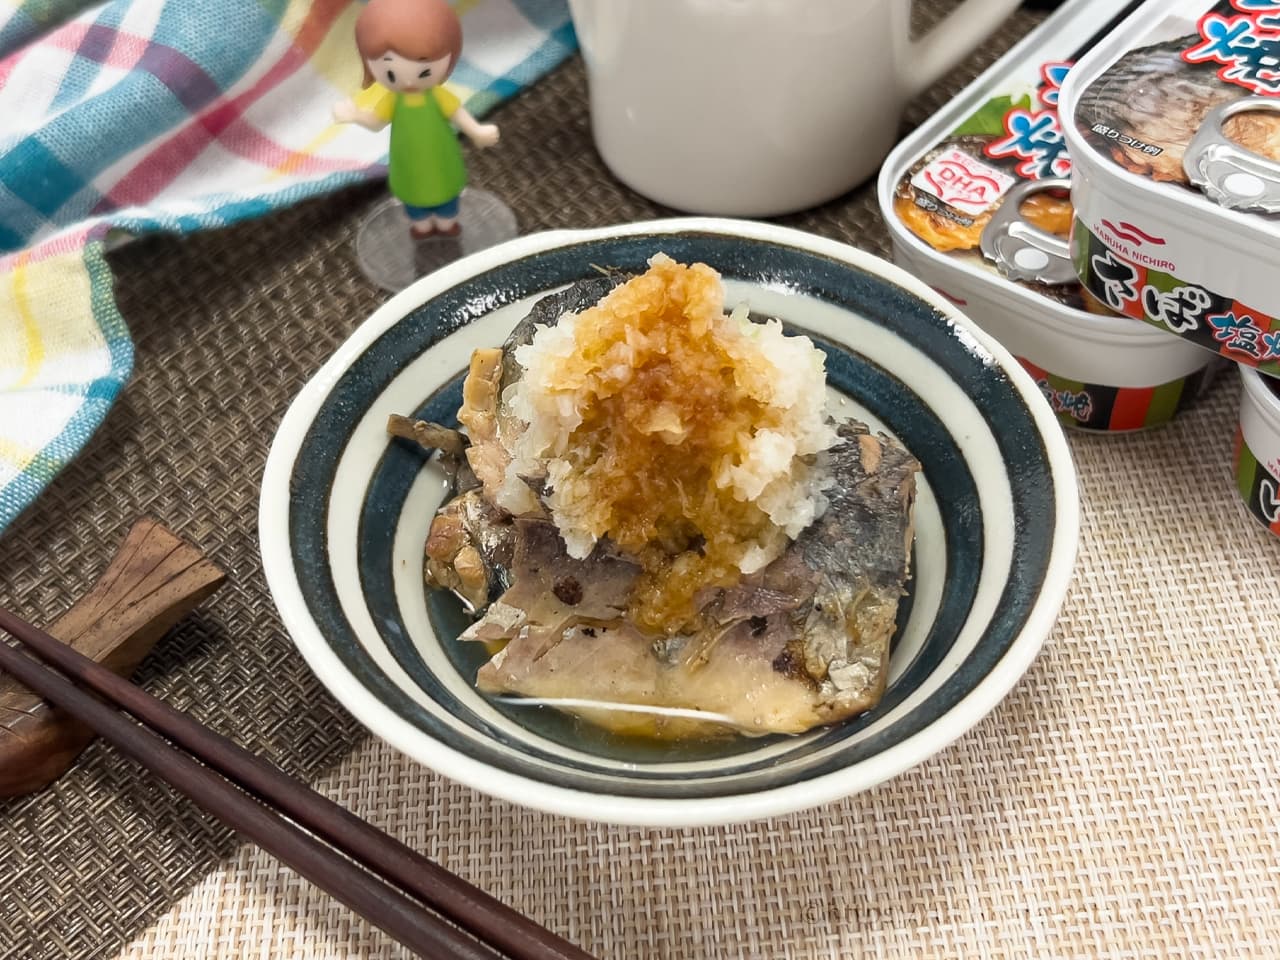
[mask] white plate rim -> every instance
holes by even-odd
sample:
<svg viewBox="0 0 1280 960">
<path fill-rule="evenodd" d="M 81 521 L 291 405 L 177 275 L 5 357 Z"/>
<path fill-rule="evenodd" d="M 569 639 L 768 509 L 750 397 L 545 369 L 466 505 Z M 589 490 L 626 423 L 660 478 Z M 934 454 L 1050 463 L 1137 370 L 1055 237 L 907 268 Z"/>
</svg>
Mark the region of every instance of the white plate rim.
<svg viewBox="0 0 1280 960">
<path fill-rule="evenodd" d="M 526 235 L 465 257 L 419 280 L 386 302 L 358 327 L 302 389 L 285 414 L 269 449 L 259 504 L 259 535 L 264 573 L 284 626 L 309 667 L 341 704 L 374 733 L 401 752 L 452 780 L 518 805 L 585 820 L 652 827 L 689 827 L 726 824 L 770 817 L 828 803 L 876 785 L 916 765 L 951 744 L 997 706 L 1032 663 L 1053 626 L 1071 580 L 1079 536 L 1079 500 L 1075 466 L 1061 428 L 1032 378 L 1008 351 L 931 288 L 895 265 L 851 246 L 791 228 L 760 222 L 707 217 L 659 219 L 593 229 L 548 231 Z M 387 707 L 345 667 L 328 645 L 303 600 L 289 545 L 289 480 L 306 431 L 337 380 L 382 333 L 432 297 L 466 279 L 510 261 L 564 246 L 633 235 L 710 233 L 780 244 L 822 255 L 887 280 L 929 304 L 991 356 L 1026 403 L 1041 436 L 1054 484 L 1055 533 L 1041 588 L 1020 632 L 1004 655 L 968 694 L 924 729 L 854 766 L 802 782 L 731 797 L 686 798 L 602 797 L 592 793 L 543 783 L 496 769 L 438 743 Z"/>
</svg>

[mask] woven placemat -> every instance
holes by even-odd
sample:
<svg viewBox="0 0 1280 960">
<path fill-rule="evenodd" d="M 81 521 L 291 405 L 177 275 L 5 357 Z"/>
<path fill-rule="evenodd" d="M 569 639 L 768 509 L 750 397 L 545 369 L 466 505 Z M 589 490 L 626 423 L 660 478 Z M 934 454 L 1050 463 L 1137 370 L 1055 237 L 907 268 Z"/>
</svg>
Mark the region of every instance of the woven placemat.
<svg viewBox="0 0 1280 960">
<path fill-rule="evenodd" d="M 1238 381 L 1224 378 L 1198 408 L 1162 432 L 1115 439 L 1073 438 L 1085 500 L 1084 534 L 1074 592 L 1040 659 L 1003 705 L 967 737 L 928 763 L 865 795 L 780 821 L 716 830 L 657 832 L 572 823 L 518 809 L 435 777 L 367 737 L 315 682 L 282 631 L 261 576 L 255 532 L 258 485 L 269 439 L 289 400 L 347 334 L 385 298 L 356 273 L 353 232 L 378 191 L 364 188 L 215 235 L 138 242 L 112 256 L 121 308 L 138 343 L 137 376 L 87 450 L 0 542 L 0 602 L 43 622 L 53 619 L 94 578 L 135 517 L 150 513 L 209 551 L 232 575 L 223 591 L 164 640 L 140 673 L 149 688 L 326 791 L 602 957 L 1036 956 L 1275 956 L 1280 949 L 1280 744 L 1271 718 L 1280 699 L 1278 543 L 1250 521 L 1232 494 L 1229 461 Z M 402 955 L 386 940 L 109 751 L 94 745 L 72 772 L 44 794 L 0 805 L 0 960 L 105 957 L 388 957 Z M 574 61 L 501 111 L 503 146 L 473 157 L 473 178 L 512 205 L 524 231 L 641 219 L 666 213 L 613 182 L 591 148 L 581 66 Z M 888 245 L 870 187 L 787 222 L 882 254 Z M 919 122 L 1036 22 L 1023 12 L 949 80 L 913 105 L 908 122 Z M 923 22 L 955 3 L 916 4 Z"/>
</svg>

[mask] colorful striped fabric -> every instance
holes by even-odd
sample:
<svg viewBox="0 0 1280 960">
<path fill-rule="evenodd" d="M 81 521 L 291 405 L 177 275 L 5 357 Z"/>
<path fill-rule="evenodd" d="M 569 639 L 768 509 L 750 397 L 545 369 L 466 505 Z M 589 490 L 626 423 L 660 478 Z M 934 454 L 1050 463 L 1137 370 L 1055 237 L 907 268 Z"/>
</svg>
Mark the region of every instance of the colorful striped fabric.
<svg viewBox="0 0 1280 960">
<path fill-rule="evenodd" d="M 116 0 L 0 0 L 0 532 L 42 490 L 94 432 L 131 373 L 133 354 L 127 329 L 114 304 L 103 248 L 109 230 L 135 235 L 153 231 L 185 232 L 231 224 L 356 181 L 385 175 L 386 134 L 331 123 L 331 104 L 358 89 L 361 75 L 352 32 L 360 5 L 349 0 Z M 457 0 L 467 46 L 449 85 L 477 116 L 527 86 L 571 53 L 575 43 L 564 0 Z"/>
</svg>

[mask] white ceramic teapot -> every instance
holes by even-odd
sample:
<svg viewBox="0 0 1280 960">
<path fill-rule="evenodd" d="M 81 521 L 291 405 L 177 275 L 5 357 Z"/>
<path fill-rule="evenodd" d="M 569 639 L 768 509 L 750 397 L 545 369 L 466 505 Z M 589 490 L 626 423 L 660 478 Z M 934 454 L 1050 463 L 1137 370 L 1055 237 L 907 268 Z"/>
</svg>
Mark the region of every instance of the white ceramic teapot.
<svg viewBox="0 0 1280 960">
<path fill-rule="evenodd" d="M 921 40 L 909 39 L 910 0 L 568 0 L 587 66 L 594 139 L 604 161 L 621 181 L 657 201 L 685 211 L 744 216 L 772 215 L 803 209 L 839 195 L 872 175 L 895 142 L 904 104 L 964 58 L 1020 0 L 966 0 Z"/>
</svg>

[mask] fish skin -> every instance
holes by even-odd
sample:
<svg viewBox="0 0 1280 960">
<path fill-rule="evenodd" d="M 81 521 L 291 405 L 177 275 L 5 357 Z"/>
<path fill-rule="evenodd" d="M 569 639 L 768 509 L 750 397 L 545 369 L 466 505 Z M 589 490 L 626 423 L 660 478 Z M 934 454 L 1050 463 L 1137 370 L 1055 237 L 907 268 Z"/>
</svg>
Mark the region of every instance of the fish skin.
<svg viewBox="0 0 1280 960">
<path fill-rule="evenodd" d="M 514 527 L 510 517 L 487 501 L 479 487 L 471 487 L 453 497 L 439 509 L 431 524 L 424 551 L 424 575 L 428 585 L 449 590 L 459 597 L 473 613 L 481 611 L 511 586 L 510 570 L 517 546 Z"/>
<path fill-rule="evenodd" d="M 562 290 L 541 298 L 534 304 L 529 313 L 515 327 L 503 345 L 502 378 L 499 390 L 504 391 L 522 378 L 523 369 L 514 357 L 516 348 L 531 342 L 540 327 L 555 325 L 566 313 L 579 313 L 594 306 L 616 286 L 628 279 L 628 275 L 618 271 L 605 271 L 600 274 L 577 282 Z"/>
<path fill-rule="evenodd" d="M 554 324 L 566 313 L 579 312 L 592 306 L 627 277 L 619 273 L 606 273 L 577 282 L 562 290 L 539 299 L 524 318 L 517 324 L 501 348 L 486 348 L 474 351 L 463 390 L 463 402 L 458 415 L 460 423 L 467 428 L 469 437 L 465 458 L 492 502 L 507 502 L 500 498 L 515 441 L 525 426 L 510 413 L 504 398 L 507 391 L 521 379 L 524 371 L 515 358 L 516 348 L 530 342 L 540 327 Z M 540 492 L 538 481 L 525 482 L 533 493 L 520 492 L 532 512 L 542 512 L 535 503 L 533 495 Z"/>
<path fill-rule="evenodd" d="M 504 603 L 525 610 L 525 623 L 555 628 L 572 619 L 605 621 L 618 618 L 622 614 L 640 571 L 639 565 L 615 550 L 607 540 L 600 542 L 587 558 L 577 559 L 570 556 L 553 523 L 542 519 L 518 518 L 513 523 L 514 562 L 511 567 L 511 587 L 500 598 Z"/>
<path fill-rule="evenodd" d="M 728 590 L 709 591 L 704 600 L 708 626 L 695 635 L 663 639 L 641 633 L 623 619 L 601 619 L 598 607 L 587 617 L 553 600 L 535 601 L 557 577 L 572 575 L 587 595 L 596 589 L 597 560 L 571 561 L 552 525 L 540 521 L 539 536 L 554 535 L 557 549 L 526 550 L 512 572 L 513 586 L 494 606 L 503 623 L 498 630 L 488 613 L 466 633 L 479 640 L 508 639 L 507 646 L 478 671 L 477 686 L 486 693 L 550 699 L 575 698 L 606 702 L 643 703 L 705 711 L 727 718 L 732 723 L 642 716 L 619 710 L 576 711 L 614 732 L 662 737 L 723 734 L 727 727 L 752 734 L 797 733 L 860 713 L 877 704 L 884 690 L 898 601 L 908 572 L 916 462 L 896 441 L 872 436 L 864 425 L 851 422 L 839 426 L 840 441 L 828 454 L 837 486 L 827 493 L 832 507 L 763 572 Z M 619 580 L 614 575 L 608 593 L 617 609 Z M 716 622 L 728 599 L 731 618 Z M 513 621 L 512 609 L 525 613 Z"/>
<path fill-rule="evenodd" d="M 489 694 L 655 705 L 705 711 L 719 720 L 658 716 L 613 709 L 572 709 L 575 713 L 617 733 L 672 738 L 737 732 L 794 734 L 860 713 L 876 705 L 884 690 L 898 601 L 908 574 L 917 462 L 896 442 L 852 420 L 838 425 L 839 442 L 824 454 L 836 483 L 826 494 L 830 507 L 770 565 L 729 588 L 708 589 L 698 596 L 704 627 L 691 636 L 659 637 L 642 633 L 620 615 L 640 568 L 604 539 L 586 560 L 573 560 L 553 524 L 537 517 L 512 518 L 472 490 L 443 506 L 437 520 L 465 528 L 464 542 L 454 529 L 450 549 L 460 542 L 477 550 L 486 568 L 490 603 L 460 640 L 506 644 L 477 672 L 477 688 Z M 625 277 L 610 274 L 582 282 L 539 301 L 503 346 L 502 383 L 478 413 L 501 421 L 501 395 L 520 376 L 511 354 L 543 325 L 557 322 L 564 313 L 591 307 Z M 459 579 L 437 569 L 435 583 Z"/>
<path fill-rule="evenodd" d="M 822 517 L 802 533 L 793 546 L 819 579 L 803 630 L 805 672 L 820 683 L 823 713 L 835 718 L 846 717 L 874 705 L 883 693 L 898 604 L 908 574 L 914 515 L 916 461 L 899 443 L 872 435 L 865 424 L 849 420 L 837 428 L 841 442 L 829 451 L 830 469 L 837 482 L 826 494 L 830 505 Z"/>
<path fill-rule="evenodd" d="M 565 313 L 586 310 L 627 278 L 619 272 L 603 272 L 538 300 L 500 347 L 477 350 L 471 357 L 458 419 L 468 432 L 466 436 L 443 426 L 392 416 L 387 432 L 441 451 L 442 465 L 456 485 L 456 496 L 438 512 L 432 523 L 423 565 L 427 585 L 452 591 L 473 611 L 480 610 L 511 585 L 508 569 L 515 548 L 508 516 L 492 504 L 497 500 L 510 459 L 510 443 L 522 428 L 507 415 L 502 399 L 504 390 L 519 380 L 523 370 L 513 357 L 517 346 L 530 342 L 540 327 L 556 323 Z M 457 565 L 470 557 L 472 548 L 478 552 L 486 571 L 482 582 Z M 465 495 L 475 483 L 483 487 L 487 500 L 478 493 Z"/>
<path fill-rule="evenodd" d="M 861 570 L 870 589 L 882 591 L 901 587 L 902 563 L 909 549 L 911 534 L 909 510 L 914 494 L 914 475 L 920 464 L 900 445 L 882 436 L 873 436 L 866 425 L 852 420 L 840 424 L 837 431 L 841 441 L 828 452 L 829 468 L 838 483 L 825 493 L 830 505 L 822 517 L 799 535 L 794 545 L 802 551 L 807 567 L 830 576 L 832 571 Z"/>
</svg>

